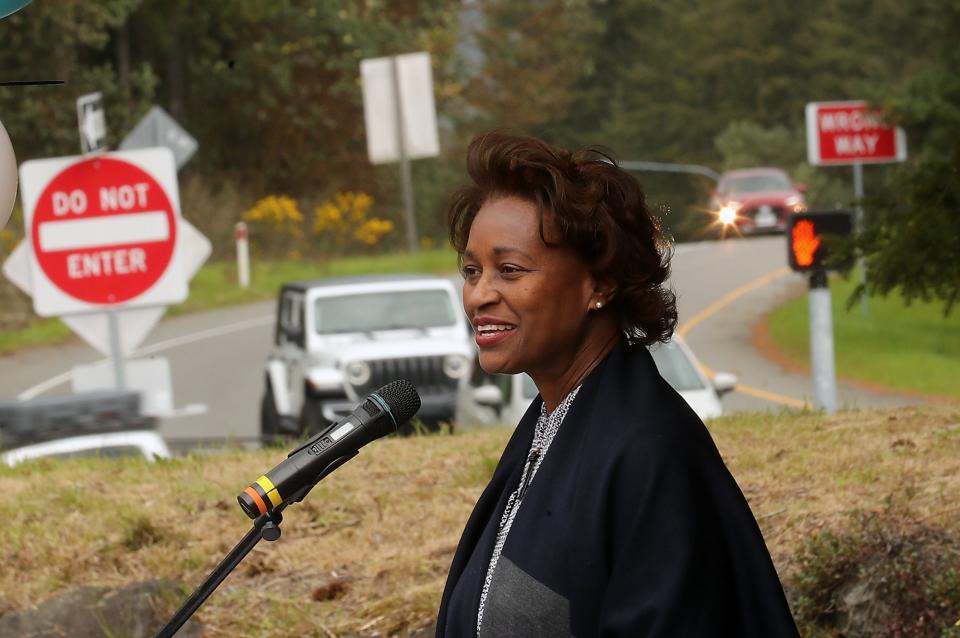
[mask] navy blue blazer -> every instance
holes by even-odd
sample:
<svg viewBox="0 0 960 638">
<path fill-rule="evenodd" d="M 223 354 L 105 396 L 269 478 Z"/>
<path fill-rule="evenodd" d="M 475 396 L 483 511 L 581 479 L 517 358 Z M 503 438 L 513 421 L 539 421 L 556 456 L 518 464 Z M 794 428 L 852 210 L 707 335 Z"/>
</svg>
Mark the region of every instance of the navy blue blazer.
<svg viewBox="0 0 960 638">
<path fill-rule="evenodd" d="M 756 522 L 743 495 L 724 464 L 705 426 L 682 398 L 661 378 L 647 349 L 621 342 L 586 378 L 524 499 L 507 539 L 489 597 L 505 595 L 514 615 L 504 614 L 500 604 L 489 627 L 484 613 L 484 638 L 550 635 L 667 638 L 731 636 L 769 638 L 798 636 L 784 593 Z M 451 565 L 438 616 L 437 637 L 475 637 L 479 597 L 508 495 L 517 487 L 542 401 L 538 396 L 520 422 L 467 523 Z"/>
</svg>

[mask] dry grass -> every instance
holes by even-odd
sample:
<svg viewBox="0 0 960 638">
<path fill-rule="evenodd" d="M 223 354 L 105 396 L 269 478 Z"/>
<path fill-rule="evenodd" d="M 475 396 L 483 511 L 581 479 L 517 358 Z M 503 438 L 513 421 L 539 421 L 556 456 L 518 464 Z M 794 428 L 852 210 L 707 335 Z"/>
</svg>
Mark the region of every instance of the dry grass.
<svg viewBox="0 0 960 638">
<path fill-rule="evenodd" d="M 352 462 L 323 482 L 306 501 L 287 510 L 282 539 L 275 543 L 262 542 L 197 613 L 211 636 L 335 636 L 347 633 L 400 635 L 432 621 L 458 536 L 509 435 L 509 430 L 490 429 L 454 435 L 383 440 L 368 447 Z M 151 466 L 139 462 L 102 459 L 37 463 L 0 471 L 1 514 L 5 527 L 0 557 L 0 613 L 27 608 L 35 602 L 84 584 L 114 586 L 157 577 L 179 579 L 195 587 L 250 526 L 234 500 L 236 493 L 283 457 L 282 449 L 181 458 Z M 782 577 L 791 573 L 793 555 L 812 531 L 843 523 L 854 508 L 881 509 L 888 495 L 909 492 L 912 505 L 920 514 L 960 532 L 960 406 L 845 413 L 837 416 L 756 414 L 720 419 L 709 424 L 714 438 L 753 507 Z"/>
</svg>

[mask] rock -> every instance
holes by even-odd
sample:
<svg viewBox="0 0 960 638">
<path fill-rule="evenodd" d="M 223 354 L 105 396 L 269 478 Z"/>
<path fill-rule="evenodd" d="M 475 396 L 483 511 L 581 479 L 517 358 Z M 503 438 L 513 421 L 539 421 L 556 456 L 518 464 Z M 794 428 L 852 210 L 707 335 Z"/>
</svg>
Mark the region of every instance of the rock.
<svg viewBox="0 0 960 638">
<path fill-rule="evenodd" d="M 889 626 L 889 622 L 896 617 L 878 590 L 879 582 L 874 576 L 872 568 L 854 576 L 838 593 L 841 604 L 837 610 L 837 627 L 842 629 L 841 635 L 847 638 L 871 638 L 880 634 L 881 627 Z"/>
<path fill-rule="evenodd" d="M 0 617 L 0 636 L 7 638 L 106 638 L 117 636 L 128 638 L 151 638 L 165 625 L 184 598 L 183 588 L 173 581 L 154 580 L 131 584 L 118 590 L 101 587 L 83 587 L 46 600 L 36 608 Z M 204 628 L 192 618 L 177 633 L 177 638 L 201 638 Z"/>
</svg>

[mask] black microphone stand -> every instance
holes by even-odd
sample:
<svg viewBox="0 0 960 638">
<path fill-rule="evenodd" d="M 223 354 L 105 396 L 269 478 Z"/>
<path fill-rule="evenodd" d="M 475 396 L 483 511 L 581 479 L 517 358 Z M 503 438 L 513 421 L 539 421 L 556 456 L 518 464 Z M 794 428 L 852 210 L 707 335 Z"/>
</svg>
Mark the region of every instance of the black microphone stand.
<svg viewBox="0 0 960 638">
<path fill-rule="evenodd" d="M 210 573 L 185 602 L 165 626 L 156 634 L 156 638 L 172 638 L 181 627 L 197 610 L 261 539 L 275 542 L 281 535 L 280 524 L 282 520 L 282 511 L 287 504 L 283 503 L 271 512 L 255 519 L 252 527 L 241 540 Z"/>
<path fill-rule="evenodd" d="M 281 532 L 279 525 L 282 521 L 282 512 L 289 503 L 301 501 L 319 481 L 358 453 L 354 452 L 335 460 L 320 474 L 314 482 L 304 487 L 289 500 L 282 503 L 269 512 L 255 519 L 252 527 L 241 540 L 210 573 L 183 604 L 166 625 L 157 633 L 155 638 L 172 638 L 181 627 L 197 610 L 261 539 L 271 542 L 280 538 Z"/>
</svg>

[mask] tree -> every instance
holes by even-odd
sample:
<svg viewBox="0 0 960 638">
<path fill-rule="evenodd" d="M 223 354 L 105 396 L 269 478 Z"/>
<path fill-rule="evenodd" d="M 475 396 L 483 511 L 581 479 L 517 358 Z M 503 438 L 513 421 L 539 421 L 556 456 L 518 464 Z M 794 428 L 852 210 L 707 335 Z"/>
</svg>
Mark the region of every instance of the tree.
<svg viewBox="0 0 960 638">
<path fill-rule="evenodd" d="M 867 201 L 866 225 L 856 243 L 867 259 L 868 280 L 865 289 L 857 292 L 886 294 L 898 289 L 907 302 L 917 299 L 943 301 L 945 314 L 949 314 L 960 297 L 960 74 L 960 49 L 956 43 L 956 34 L 960 32 L 960 6 L 949 0 L 942 0 L 940 24 L 926 35 L 938 44 L 935 55 L 929 58 L 927 67 L 890 94 L 884 85 L 874 88 L 874 98 L 893 122 L 905 127 L 911 147 L 912 158 L 894 171 L 882 192 Z"/>
<path fill-rule="evenodd" d="M 585 35 L 592 29 L 593 23 L 586 2 L 582 0 L 533 0 L 524 4 L 508 0 L 489 0 L 482 4 L 482 29 L 476 34 L 483 59 L 481 69 L 465 86 L 465 96 L 475 112 L 468 125 L 475 131 L 496 127 L 509 128 L 555 140 L 556 122 L 566 116 L 577 99 L 576 84 L 587 68 Z"/>
<path fill-rule="evenodd" d="M 19 160 L 75 154 L 80 151 L 75 101 L 80 95 L 95 91 L 101 91 L 107 110 L 108 144 L 115 145 L 118 139 L 150 105 L 157 80 L 149 63 L 127 64 L 123 83 L 114 71 L 114 51 L 110 45 L 114 33 L 140 5 L 141 0 L 101 0 L 95 3 L 75 0 L 53 3 L 33 3 L 0 22 L 0 64 L 5 80 L 30 80 L 47 79 L 64 80 L 62 85 L 0 87 L 0 113 L 14 143 Z"/>
</svg>

